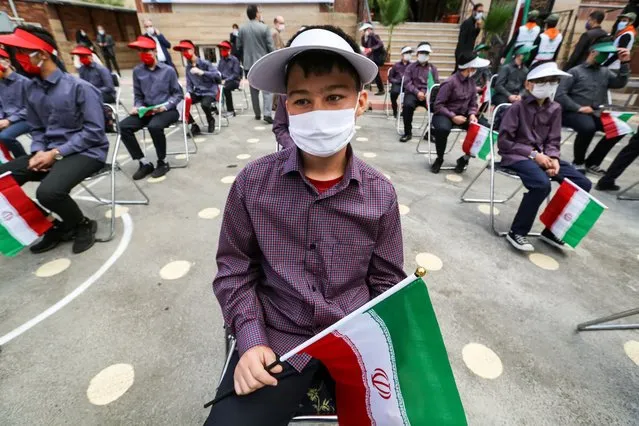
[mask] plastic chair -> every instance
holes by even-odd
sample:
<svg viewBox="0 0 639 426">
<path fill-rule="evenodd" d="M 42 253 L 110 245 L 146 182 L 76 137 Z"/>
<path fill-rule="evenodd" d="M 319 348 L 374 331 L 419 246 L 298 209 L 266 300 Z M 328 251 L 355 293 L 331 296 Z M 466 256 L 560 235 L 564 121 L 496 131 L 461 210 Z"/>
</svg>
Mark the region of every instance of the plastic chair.
<svg viewBox="0 0 639 426">
<path fill-rule="evenodd" d="M 617 196 L 617 199 L 622 200 L 639 201 L 639 196 L 636 195 L 634 196 L 631 195 L 629 196 L 624 195 L 633 188 L 638 185 L 639 185 L 639 180 L 634 183 L 619 192 Z"/>
<path fill-rule="evenodd" d="M 404 93 L 403 89 L 404 83 L 404 76 L 402 76 L 400 88 L 400 93 L 398 97 L 398 113 L 396 121 L 396 130 L 399 135 L 403 135 L 403 131 L 401 130 L 403 119 L 402 115 L 403 109 Z M 428 107 L 426 113 L 419 128 L 419 129 L 423 129 L 425 124 L 429 121 L 429 111 Z M 427 98 L 427 106 L 428 104 L 428 96 Z M 428 92 L 430 94 L 430 88 Z"/>
<path fill-rule="evenodd" d="M 290 423 L 293 424 L 308 422 L 338 425 L 338 417 L 334 414 L 330 414 L 328 415 L 300 415 L 293 418 Z M 218 384 L 218 388 L 228 368 L 234 351 L 236 347 L 236 339 L 230 333 L 226 333 L 225 345 L 226 347 L 226 359 Z"/>
<path fill-rule="evenodd" d="M 119 125 L 119 121 L 115 119 L 115 129 L 116 139 L 110 163 L 106 163 L 102 169 L 90 176 L 80 183 L 80 186 L 98 202 L 103 205 L 110 205 L 111 209 L 110 231 L 107 237 L 101 238 L 96 238 L 96 241 L 105 242 L 112 240 L 115 234 L 115 218 L 116 220 L 115 210 L 116 204 L 125 205 L 149 205 L 149 199 L 146 194 L 132 178 L 121 169 L 117 159 L 121 143 L 121 137 Z M 135 187 L 138 192 L 142 195 L 143 199 L 139 200 L 116 199 L 116 173 L 119 172 L 129 180 Z M 86 183 L 105 176 L 110 176 L 110 198 L 103 198 L 94 193 Z M 104 107 L 111 110 L 115 117 L 117 117 L 116 110 L 111 104 L 104 104 Z"/>
</svg>

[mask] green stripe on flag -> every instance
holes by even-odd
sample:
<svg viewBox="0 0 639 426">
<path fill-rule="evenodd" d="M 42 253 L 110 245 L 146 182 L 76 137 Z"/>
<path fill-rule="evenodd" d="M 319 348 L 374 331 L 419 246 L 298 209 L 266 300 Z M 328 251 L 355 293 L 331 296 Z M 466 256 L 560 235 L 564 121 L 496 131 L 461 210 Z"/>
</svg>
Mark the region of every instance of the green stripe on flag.
<svg viewBox="0 0 639 426">
<path fill-rule="evenodd" d="M 432 72 L 429 71 L 427 83 L 427 88 L 430 90 L 435 83 L 432 73 Z"/>
<path fill-rule="evenodd" d="M 6 256 L 12 257 L 19 253 L 24 247 L 20 242 L 11 235 L 5 227 L 0 225 L 0 253 Z"/>
<path fill-rule="evenodd" d="M 577 219 L 567 231 L 563 238 L 564 242 L 573 248 L 577 246 L 581 240 L 585 237 L 603 212 L 605 208 L 593 201 L 589 201 L 584 209 Z"/>
<path fill-rule="evenodd" d="M 449 362 L 446 350 L 426 286 L 422 279 L 418 279 L 401 290 L 401 297 L 390 297 L 380 302 L 372 308 L 383 321 L 390 334 L 394 352 L 401 391 L 409 420 L 412 425 L 467 425 L 466 417 Z"/>
<path fill-rule="evenodd" d="M 628 122 L 631 117 L 635 114 L 633 113 L 621 113 L 621 114 L 617 116 L 617 118 L 625 122 Z"/>
<path fill-rule="evenodd" d="M 491 142 L 491 138 L 487 137 L 484 143 L 477 154 L 476 157 L 481 159 L 483 160 L 487 160 L 491 148 L 490 146 Z M 497 132 L 493 132 L 493 137 L 492 141 L 493 143 L 497 141 L 498 136 Z"/>
</svg>

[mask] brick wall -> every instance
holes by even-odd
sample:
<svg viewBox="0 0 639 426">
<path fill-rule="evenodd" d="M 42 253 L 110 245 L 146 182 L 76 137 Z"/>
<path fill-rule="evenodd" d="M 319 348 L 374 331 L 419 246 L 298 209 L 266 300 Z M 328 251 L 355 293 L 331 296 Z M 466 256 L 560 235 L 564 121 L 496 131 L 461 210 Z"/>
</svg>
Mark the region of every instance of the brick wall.
<svg viewBox="0 0 639 426">
<path fill-rule="evenodd" d="M 32 23 L 38 23 L 51 32 L 51 28 L 48 21 L 47 6 L 42 3 L 25 2 L 17 0 L 14 3 L 19 16 L 27 22 Z M 7 0 L 0 0 L 0 10 L 5 12 L 10 16 L 14 16 Z"/>
</svg>

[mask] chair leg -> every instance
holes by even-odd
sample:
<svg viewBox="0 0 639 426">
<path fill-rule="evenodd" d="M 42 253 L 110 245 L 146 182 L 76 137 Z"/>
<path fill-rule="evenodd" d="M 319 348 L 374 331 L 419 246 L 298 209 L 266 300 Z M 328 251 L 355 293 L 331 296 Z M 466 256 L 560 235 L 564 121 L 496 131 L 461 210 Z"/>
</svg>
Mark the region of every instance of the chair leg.
<svg viewBox="0 0 639 426">
<path fill-rule="evenodd" d="M 639 315 L 639 308 L 636 308 L 617 313 L 604 317 L 598 318 L 593 320 L 578 324 L 576 330 L 579 331 L 614 330 L 624 330 L 639 329 L 639 323 L 631 324 L 602 324 L 612 321 L 635 315 Z"/>
<path fill-rule="evenodd" d="M 617 195 L 617 199 L 622 200 L 639 201 L 639 196 L 627 196 L 623 194 L 625 194 L 630 190 L 636 186 L 639 185 L 639 180 L 628 187 L 624 189 Z"/>
<path fill-rule="evenodd" d="M 490 169 L 490 162 L 485 167 L 480 170 L 471 181 L 460 196 L 460 201 L 467 203 L 491 203 L 491 198 L 486 199 L 480 198 L 469 198 L 465 197 L 473 185 L 483 173 L 486 168 Z M 492 198 L 492 202 L 496 204 L 501 204 L 505 203 L 509 201 L 524 187 L 521 183 L 507 198 L 501 199 L 496 199 Z"/>
<path fill-rule="evenodd" d="M 428 133 L 428 146 L 427 151 L 416 151 L 419 153 L 426 153 L 428 158 L 429 165 L 433 164 L 432 163 L 432 155 L 437 153 L 436 151 L 432 151 L 431 142 L 431 137 L 430 124 L 429 122 Z M 453 142 L 445 153 L 450 153 L 456 144 L 462 132 L 456 132 L 456 137 Z M 439 170 L 454 170 L 456 166 L 442 166 Z M 419 143 L 418 146 L 419 148 Z"/>
<path fill-rule="evenodd" d="M 197 143 L 196 142 L 187 123 L 181 121 L 184 144 L 184 150 L 178 151 L 168 151 L 166 155 L 185 155 L 185 160 L 184 164 L 174 166 L 170 166 L 173 168 L 186 168 L 190 160 L 190 154 L 196 154 L 198 151 Z M 189 136 L 193 141 L 193 150 L 189 146 Z"/>
</svg>

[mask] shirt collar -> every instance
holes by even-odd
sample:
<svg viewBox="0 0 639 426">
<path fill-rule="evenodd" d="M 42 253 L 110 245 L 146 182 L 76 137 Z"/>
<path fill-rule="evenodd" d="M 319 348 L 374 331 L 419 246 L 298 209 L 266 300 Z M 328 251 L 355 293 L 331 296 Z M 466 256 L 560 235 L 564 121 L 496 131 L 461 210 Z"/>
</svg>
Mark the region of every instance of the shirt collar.
<svg viewBox="0 0 639 426">
<path fill-rule="evenodd" d="M 291 172 L 297 172 L 302 176 L 304 175 L 301 152 L 298 148 L 293 149 L 288 149 L 288 156 L 283 164 L 281 175 L 287 174 Z M 353 153 L 352 147 L 349 142 L 347 149 L 347 164 L 345 169 L 343 182 L 350 182 L 351 179 L 361 183 L 362 177 L 360 168 Z"/>
<path fill-rule="evenodd" d="M 15 81 L 18 77 L 17 78 L 17 73 L 18 72 L 14 71 L 7 77 L 1 80 L 11 82 Z"/>
<path fill-rule="evenodd" d="M 45 79 L 43 80 L 39 78 L 36 78 L 36 81 L 41 85 L 45 87 L 48 87 L 56 85 L 62 77 L 64 73 L 59 69 L 57 69 Z"/>
</svg>

